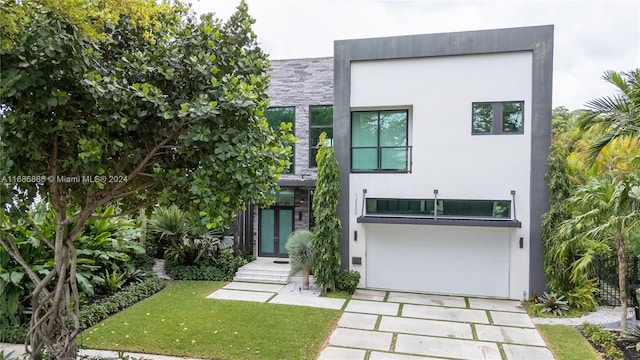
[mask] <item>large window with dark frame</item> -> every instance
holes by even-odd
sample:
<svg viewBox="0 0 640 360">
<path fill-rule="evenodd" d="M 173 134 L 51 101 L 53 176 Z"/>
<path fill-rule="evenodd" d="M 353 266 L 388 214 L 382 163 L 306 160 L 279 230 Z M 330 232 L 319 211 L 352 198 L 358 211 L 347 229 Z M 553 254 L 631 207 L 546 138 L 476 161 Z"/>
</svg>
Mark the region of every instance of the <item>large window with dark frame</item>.
<svg viewBox="0 0 640 360">
<path fill-rule="evenodd" d="M 511 201 L 507 200 L 478 200 L 444 199 L 400 199 L 378 198 L 366 198 L 366 212 L 370 215 L 403 216 L 428 217 L 458 218 L 465 219 L 481 218 L 496 219 L 507 219 L 511 218 Z"/>
<path fill-rule="evenodd" d="M 472 104 L 472 134 L 476 135 L 489 134 L 524 134 L 524 101 L 512 101 L 510 102 L 476 102 Z"/>
<path fill-rule="evenodd" d="M 410 172 L 410 148 L 408 144 L 408 110 L 382 110 L 380 111 L 355 111 L 351 113 L 351 168 L 353 172 Z"/>
<path fill-rule="evenodd" d="M 271 107 L 266 109 L 265 110 L 264 114 L 268 123 L 272 129 L 279 129 L 281 123 L 292 123 L 292 130 L 295 134 L 295 107 Z M 290 160 L 292 164 L 284 173 L 289 174 L 293 174 L 294 170 L 295 148 L 293 148 Z"/>
<path fill-rule="evenodd" d="M 317 168 L 316 156 L 318 149 L 317 147 L 320 134 L 324 132 L 326 133 L 326 140 L 330 146 L 333 146 L 333 105 L 316 105 L 309 107 L 310 125 L 310 142 L 309 140 L 310 150 L 309 152 L 310 156 L 309 163 L 311 168 Z"/>
</svg>

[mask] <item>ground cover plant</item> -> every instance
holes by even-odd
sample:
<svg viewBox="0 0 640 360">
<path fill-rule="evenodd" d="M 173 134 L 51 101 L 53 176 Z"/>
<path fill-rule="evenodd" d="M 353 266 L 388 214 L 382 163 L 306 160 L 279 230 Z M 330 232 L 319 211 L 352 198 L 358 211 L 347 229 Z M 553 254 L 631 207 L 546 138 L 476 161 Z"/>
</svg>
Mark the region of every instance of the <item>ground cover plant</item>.
<svg viewBox="0 0 640 360">
<path fill-rule="evenodd" d="M 601 359 L 600 355 L 591 347 L 587 341 L 578 330 L 570 326 L 564 325 L 539 325 L 538 329 L 548 345 L 556 360 L 596 360 Z"/>
<path fill-rule="evenodd" d="M 340 315 L 340 311 L 315 308 L 246 302 L 206 299 L 205 296 L 222 286 L 224 282 L 196 282 L 174 281 L 168 283 L 165 289 L 153 296 L 113 316 L 82 333 L 81 340 L 83 347 L 193 357 L 224 359 L 315 359 L 328 335 L 335 325 Z"/>
</svg>

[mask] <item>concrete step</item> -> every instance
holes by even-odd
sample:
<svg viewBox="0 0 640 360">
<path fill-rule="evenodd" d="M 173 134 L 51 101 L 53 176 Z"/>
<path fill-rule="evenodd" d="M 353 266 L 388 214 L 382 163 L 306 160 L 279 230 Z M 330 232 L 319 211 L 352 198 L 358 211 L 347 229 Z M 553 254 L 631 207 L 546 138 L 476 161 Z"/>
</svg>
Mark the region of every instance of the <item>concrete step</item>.
<svg viewBox="0 0 640 360">
<path fill-rule="evenodd" d="M 288 276 L 263 275 L 256 275 L 236 274 L 233 280 L 235 281 L 242 282 L 262 283 L 275 284 L 287 284 L 288 280 Z"/>
<path fill-rule="evenodd" d="M 249 276 L 257 275 L 256 276 L 262 275 L 269 276 L 287 276 L 289 275 L 289 271 L 274 270 L 266 270 L 248 269 L 244 269 L 240 268 L 236 273 L 236 275 L 241 274 Z"/>
</svg>

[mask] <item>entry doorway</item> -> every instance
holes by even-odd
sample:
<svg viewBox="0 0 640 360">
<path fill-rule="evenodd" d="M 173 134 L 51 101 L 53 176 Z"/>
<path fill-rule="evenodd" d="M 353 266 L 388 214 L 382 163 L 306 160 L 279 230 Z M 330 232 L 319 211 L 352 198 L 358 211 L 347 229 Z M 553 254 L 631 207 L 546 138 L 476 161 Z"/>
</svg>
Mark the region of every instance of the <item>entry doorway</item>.
<svg viewBox="0 0 640 360">
<path fill-rule="evenodd" d="M 294 227 L 294 207 L 290 206 L 276 206 L 266 209 L 260 209 L 259 216 L 259 222 L 260 226 L 259 233 L 259 250 L 258 255 L 262 257 L 270 257 L 287 258 L 288 254 L 286 247 L 286 243 Z"/>
</svg>

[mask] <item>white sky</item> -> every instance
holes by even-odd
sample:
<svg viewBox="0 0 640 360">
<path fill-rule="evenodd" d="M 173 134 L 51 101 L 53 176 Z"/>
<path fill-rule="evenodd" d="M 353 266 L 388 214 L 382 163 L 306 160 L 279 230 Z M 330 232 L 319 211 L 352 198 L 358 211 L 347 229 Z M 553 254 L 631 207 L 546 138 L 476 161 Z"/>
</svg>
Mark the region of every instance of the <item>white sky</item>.
<svg viewBox="0 0 640 360">
<path fill-rule="evenodd" d="M 263 49 L 273 59 L 333 56 L 333 40 L 502 28 L 555 24 L 554 55 L 553 106 L 565 106 L 571 110 L 582 108 L 588 100 L 613 94 L 614 88 L 602 80 L 602 75 L 606 70 L 625 71 L 640 67 L 640 0 L 606 1 L 528 1 L 520 0 L 484 1 L 390 0 L 382 1 L 348 0 L 247 0 L 250 15 L 256 19 L 254 30 Z M 191 0 L 197 13 L 214 12 L 218 17 L 226 20 L 235 9 L 240 0 Z"/>
</svg>

